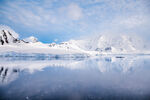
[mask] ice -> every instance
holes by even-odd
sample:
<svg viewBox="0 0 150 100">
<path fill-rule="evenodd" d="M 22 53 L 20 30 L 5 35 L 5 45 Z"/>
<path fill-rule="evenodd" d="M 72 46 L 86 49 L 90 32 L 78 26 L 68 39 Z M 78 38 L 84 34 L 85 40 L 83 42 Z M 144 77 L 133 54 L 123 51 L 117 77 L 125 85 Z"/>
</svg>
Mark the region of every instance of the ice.
<svg viewBox="0 0 150 100">
<path fill-rule="evenodd" d="M 71 55 L 77 55 L 79 54 L 91 56 L 101 55 L 116 54 L 150 54 L 150 49 L 148 43 L 145 42 L 140 38 L 136 36 L 118 35 L 112 35 L 114 36 L 108 35 L 99 35 L 99 36 L 88 39 L 89 38 L 85 39 L 75 40 L 71 39 L 71 40 L 60 43 L 59 44 L 53 43 L 46 44 L 39 41 L 38 40 L 38 39 L 33 36 L 23 39 L 24 40 L 19 39 L 18 35 L 13 30 L 8 27 L 4 26 L 0 26 L 0 55 L 5 55 L 7 52 L 8 54 L 7 55 L 11 55 L 11 52 L 15 52 L 15 56 L 17 53 L 17 57 L 18 56 L 22 54 L 30 55 L 37 54 L 45 54 L 66 55 L 66 54 Z"/>
</svg>

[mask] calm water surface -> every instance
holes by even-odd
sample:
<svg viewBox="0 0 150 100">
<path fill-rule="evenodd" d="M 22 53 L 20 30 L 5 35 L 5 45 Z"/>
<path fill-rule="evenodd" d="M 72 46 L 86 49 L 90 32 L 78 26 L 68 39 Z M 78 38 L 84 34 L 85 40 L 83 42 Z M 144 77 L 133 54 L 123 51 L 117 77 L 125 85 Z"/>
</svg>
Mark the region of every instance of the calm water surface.
<svg viewBox="0 0 150 100">
<path fill-rule="evenodd" d="M 150 100 L 150 56 L 143 56 L 102 56 L 91 58 L 63 59 L 51 59 L 19 58 L 0 58 L 0 100 L 30 100 Z"/>
</svg>

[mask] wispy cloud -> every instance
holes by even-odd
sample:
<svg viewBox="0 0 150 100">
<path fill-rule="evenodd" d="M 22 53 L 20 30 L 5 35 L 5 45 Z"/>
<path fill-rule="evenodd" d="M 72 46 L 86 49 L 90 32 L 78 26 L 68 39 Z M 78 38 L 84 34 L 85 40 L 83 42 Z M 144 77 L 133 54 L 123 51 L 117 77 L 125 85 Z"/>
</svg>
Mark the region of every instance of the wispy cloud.
<svg viewBox="0 0 150 100">
<path fill-rule="evenodd" d="M 21 28 L 22 27 L 30 28 L 35 30 L 44 31 L 54 31 L 57 33 L 62 32 L 66 32 L 68 31 L 73 34 L 77 32 L 81 34 L 88 34 L 99 33 L 108 30 L 112 31 L 117 32 L 117 30 L 122 30 L 122 31 L 126 30 L 126 32 L 135 29 L 139 30 L 146 27 L 150 26 L 149 21 L 150 23 L 150 11 L 149 7 L 150 3 L 149 0 L 70 0 L 72 1 L 66 0 L 51 0 L 35 1 L 33 0 L 29 1 L 25 0 L 21 0 L 21 1 L 16 0 L 14 1 L 6 1 L 2 3 L 4 4 L 0 4 L 0 19 L 1 17 L 0 23 L 13 24 L 17 25 Z"/>
</svg>

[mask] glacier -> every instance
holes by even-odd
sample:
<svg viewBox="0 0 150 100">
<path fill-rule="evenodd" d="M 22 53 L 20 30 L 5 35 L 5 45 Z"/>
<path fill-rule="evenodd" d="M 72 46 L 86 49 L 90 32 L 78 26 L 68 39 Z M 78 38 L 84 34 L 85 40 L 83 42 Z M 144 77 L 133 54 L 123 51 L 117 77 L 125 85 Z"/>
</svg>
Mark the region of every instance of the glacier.
<svg viewBox="0 0 150 100">
<path fill-rule="evenodd" d="M 109 34 L 96 36 L 93 38 L 86 39 L 70 40 L 65 42 L 57 43 L 59 44 L 54 43 L 50 43 L 48 44 L 40 42 L 36 37 L 32 36 L 29 37 L 24 39 L 19 39 L 19 35 L 17 33 L 7 26 L 0 25 L 0 55 L 1 57 L 8 56 L 6 57 L 19 56 L 35 56 L 39 57 L 39 56 L 43 55 L 43 57 L 52 57 L 53 55 L 61 57 L 85 57 L 101 55 L 111 55 L 111 54 L 115 55 L 122 54 L 120 55 L 135 54 L 150 54 L 150 51 L 149 44 L 145 42 L 140 38 L 136 36 L 120 35 L 107 35 Z"/>
</svg>

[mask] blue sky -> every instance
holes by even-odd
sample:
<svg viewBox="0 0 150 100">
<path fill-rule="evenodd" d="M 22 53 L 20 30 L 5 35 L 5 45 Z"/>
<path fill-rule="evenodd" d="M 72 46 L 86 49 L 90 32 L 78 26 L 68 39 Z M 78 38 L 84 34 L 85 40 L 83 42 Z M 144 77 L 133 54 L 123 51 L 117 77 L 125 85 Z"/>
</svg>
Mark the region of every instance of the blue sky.
<svg viewBox="0 0 150 100">
<path fill-rule="evenodd" d="M 137 34 L 145 39 L 149 39 L 150 35 L 150 0 L 0 0 L 0 24 L 8 25 L 18 33 L 20 34 L 20 38 L 25 38 L 33 35 L 33 36 L 37 37 L 40 41 L 48 43 L 58 39 L 58 42 L 65 41 L 71 39 L 84 37 L 88 37 L 99 34 L 111 34 L 109 35 L 118 34 Z"/>
</svg>

